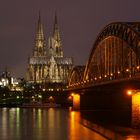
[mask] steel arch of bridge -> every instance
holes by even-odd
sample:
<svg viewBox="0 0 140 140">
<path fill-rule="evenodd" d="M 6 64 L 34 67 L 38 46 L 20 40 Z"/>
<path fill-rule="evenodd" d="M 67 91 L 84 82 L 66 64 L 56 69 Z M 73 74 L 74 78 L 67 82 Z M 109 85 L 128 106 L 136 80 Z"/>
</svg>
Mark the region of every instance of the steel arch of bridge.
<svg viewBox="0 0 140 140">
<path fill-rule="evenodd" d="M 88 84 L 107 81 L 114 80 L 122 78 L 131 78 L 135 76 L 136 76 L 136 74 L 140 72 L 140 22 L 116 22 L 108 25 L 100 32 L 94 44 L 93 45 L 85 70 L 83 74 L 83 78 L 81 79 L 81 83 L 88 83 Z M 77 86 L 77 83 L 75 79 L 75 84 L 72 85 Z M 70 76 L 74 77 L 74 74 Z M 101 61 L 103 62 L 98 62 Z"/>
<path fill-rule="evenodd" d="M 85 68 L 85 66 L 75 66 L 72 70 L 70 74 L 69 81 L 68 85 L 70 86 L 71 85 L 77 84 L 77 85 L 83 80 L 83 76 Z"/>
<path fill-rule="evenodd" d="M 84 73 L 83 80 L 83 81 L 88 80 L 90 80 L 88 76 L 87 76 L 90 70 L 90 66 L 95 52 L 97 48 L 100 44 L 102 42 L 108 38 L 110 37 L 114 37 L 119 39 L 126 43 L 128 48 L 133 52 L 130 53 L 135 53 L 135 54 L 137 58 L 138 59 L 140 58 L 140 22 L 115 22 L 117 23 L 112 23 L 108 25 L 101 31 L 96 40 L 91 51 L 87 65 Z M 105 75 L 106 77 L 106 74 Z"/>
</svg>

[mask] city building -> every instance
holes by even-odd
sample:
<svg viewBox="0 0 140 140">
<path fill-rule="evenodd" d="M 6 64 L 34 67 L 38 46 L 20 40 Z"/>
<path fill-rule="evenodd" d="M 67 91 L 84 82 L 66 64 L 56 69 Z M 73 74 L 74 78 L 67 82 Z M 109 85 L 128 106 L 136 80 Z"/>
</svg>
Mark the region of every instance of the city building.
<svg viewBox="0 0 140 140">
<path fill-rule="evenodd" d="M 6 70 L 1 73 L 3 74 L 0 74 L 0 88 L 7 88 L 11 91 L 22 91 L 23 89 L 23 87 L 21 85 L 21 79 L 16 78 L 10 75 L 12 74 L 6 69 Z"/>
<path fill-rule="evenodd" d="M 43 27 L 40 14 L 39 13 L 39 17 L 37 26 L 37 30 L 35 40 L 35 44 L 33 50 L 33 54 L 29 57 L 28 61 L 27 80 L 30 83 L 44 84 L 55 85 L 62 85 L 60 84 L 66 85 L 68 82 L 68 76 L 73 66 L 73 59 L 70 57 L 64 57 L 64 53 L 62 48 L 62 44 L 61 40 L 60 35 L 57 18 L 56 13 L 55 15 L 53 29 L 52 35 L 48 38 L 48 42 L 46 46 L 46 42 Z"/>
<path fill-rule="evenodd" d="M 3 87 L 7 87 L 12 84 L 13 84 L 12 80 L 13 82 L 13 77 L 12 79 L 11 74 L 8 70 L 7 72 L 7 68 L 5 71 L 4 70 L 0 76 L 0 86 Z"/>
</svg>

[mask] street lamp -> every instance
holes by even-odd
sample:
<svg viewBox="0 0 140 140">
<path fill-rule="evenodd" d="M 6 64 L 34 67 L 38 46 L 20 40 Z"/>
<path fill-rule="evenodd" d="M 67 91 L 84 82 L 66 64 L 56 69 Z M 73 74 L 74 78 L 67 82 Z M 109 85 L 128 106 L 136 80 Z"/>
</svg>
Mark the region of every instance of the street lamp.
<svg viewBox="0 0 140 140">
<path fill-rule="evenodd" d="M 128 95 L 132 95 L 132 90 L 128 90 L 127 93 Z"/>
</svg>

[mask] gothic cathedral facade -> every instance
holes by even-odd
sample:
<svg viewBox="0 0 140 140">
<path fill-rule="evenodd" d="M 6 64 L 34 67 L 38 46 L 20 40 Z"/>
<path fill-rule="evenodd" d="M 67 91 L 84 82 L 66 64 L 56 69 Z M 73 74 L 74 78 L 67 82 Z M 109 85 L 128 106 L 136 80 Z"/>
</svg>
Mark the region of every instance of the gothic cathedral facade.
<svg viewBox="0 0 140 140">
<path fill-rule="evenodd" d="M 37 30 L 35 38 L 35 44 L 34 46 L 32 55 L 29 57 L 28 62 L 27 77 L 27 81 L 30 83 L 36 83 L 40 84 L 44 83 L 48 83 L 52 84 L 55 83 L 59 84 L 59 83 L 63 84 L 67 84 L 68 80 L 68 76 L 73 66 L 73 61 L 72 57 L 64 57 L 64 54 L 62 48 L 62 44 L 61 40 L 60 35 L 57 18 L 56 13 L 55 15 L 53 31 L 52 35 L 49 37 L 48 41 L 48 45 L 46 45 L 42 22 L 41 21 L 41 17 L 39 13 L 39 17 L 37 26 Z"/>
</svg>

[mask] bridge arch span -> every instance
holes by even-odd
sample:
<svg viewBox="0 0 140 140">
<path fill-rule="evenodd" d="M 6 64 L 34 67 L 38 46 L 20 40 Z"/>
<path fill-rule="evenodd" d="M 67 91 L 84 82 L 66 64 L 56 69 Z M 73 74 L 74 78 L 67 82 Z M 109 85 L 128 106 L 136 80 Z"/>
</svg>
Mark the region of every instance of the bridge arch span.
<svg viewBox="0 0 140 140">
<path fill-rule="evenodd" d="M 80 83 L 82 81 L 85 68 L 85 66 L 75 66 L 72 70 L 70 74 L 69 79 L 68 81 L 70 82 L 68 84 L 69 86 Z"/>
<path fill-rule="evenodd" d="M 116 22 L 108 25 L 100 32 L 93 46 L 84 72 L 83 81 L 91 80 L 94 81 L 100 81 L 117 79 L 122 78 L 130 78 L 134 76 L 140 69 L 140 22 Z"/>
</svg>

